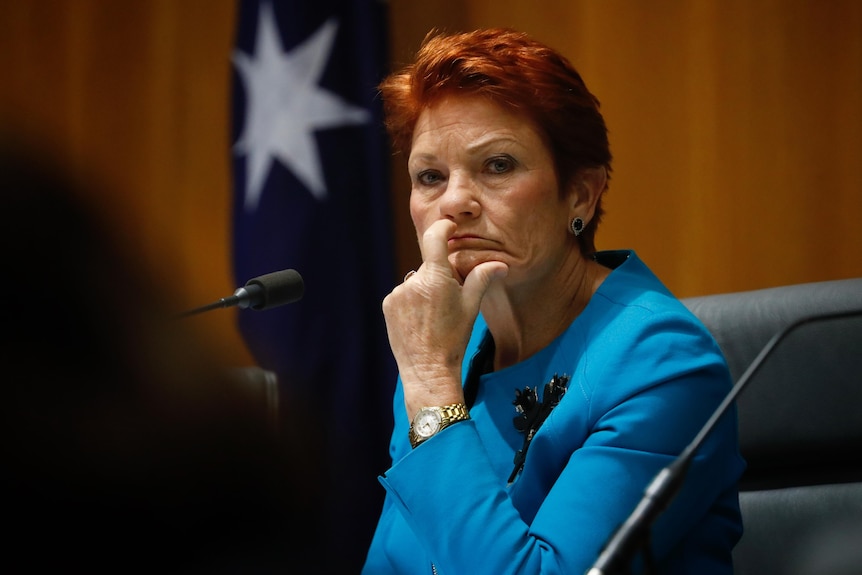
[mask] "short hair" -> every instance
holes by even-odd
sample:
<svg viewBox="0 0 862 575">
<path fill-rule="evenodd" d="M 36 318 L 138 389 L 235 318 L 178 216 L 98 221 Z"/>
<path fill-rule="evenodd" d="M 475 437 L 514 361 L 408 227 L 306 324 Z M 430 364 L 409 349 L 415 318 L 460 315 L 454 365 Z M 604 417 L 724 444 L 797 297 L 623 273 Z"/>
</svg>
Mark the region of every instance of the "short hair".
<svg viewBox="0 0 862 575">
<path fill-rule="evenodd" d="M 384 78 L 378 87 L 383 100 L 384 121 L 395 151 L 408 155 L 411 148 L 414 129 L 421 112 L 445 97 L 455 95 L 479 95 L 532 120 L 548 144 L 560 185 L 561 195 L 572 185 L 579 171 L 585 168 L 604 167 L 610 178 L 611 160 L 607 128 L 600 110 L 600 102 L 587 88 L 579 73 L 563 55 L 524 33 L 504 28 L 492 28 L 463 33 L 447 34 L 434 29 L 427 34 L 412 63 Z M 595 231 L 602 215 L 601 196 L 607 188 L 607 182 L 597 202 L 595 215 L 579 238 L 585 252 L 593 252 Z"/>
</svg>

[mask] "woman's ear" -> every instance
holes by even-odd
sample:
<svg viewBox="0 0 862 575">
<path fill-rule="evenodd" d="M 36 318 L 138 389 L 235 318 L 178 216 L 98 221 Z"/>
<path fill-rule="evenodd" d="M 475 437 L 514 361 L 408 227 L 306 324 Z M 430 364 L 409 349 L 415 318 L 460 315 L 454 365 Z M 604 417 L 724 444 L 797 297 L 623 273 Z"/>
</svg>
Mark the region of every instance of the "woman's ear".
<svg viewBox="0 0 862 575">
<path fill-rule="evenodd" d="M 598 167 L 581 169 L 575 177 L 573 183 L 570 197 L 571 205 L 571 217 L 579 217 L 587 224 L 593 219 L 597 202 L 607 187 L 607 172 L 604 166 Z"/>
</svg>

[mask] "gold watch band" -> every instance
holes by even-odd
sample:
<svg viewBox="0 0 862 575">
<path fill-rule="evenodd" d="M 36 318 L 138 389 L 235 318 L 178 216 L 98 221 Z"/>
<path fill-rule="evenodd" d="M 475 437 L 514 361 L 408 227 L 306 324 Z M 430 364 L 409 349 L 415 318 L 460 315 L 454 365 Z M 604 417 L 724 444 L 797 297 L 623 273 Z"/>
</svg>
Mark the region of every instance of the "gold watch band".
<svg viewBox="0 0 862 575">
<path fill-rule="evenodd" d="M 463 402 L 437 407 L 425 407 L 419 410 L 411 424 L 408 435 L 411 444 L 414 448 L 427 439 L 454 423 L 470 419 L 469 410 Z"/>
</svg>

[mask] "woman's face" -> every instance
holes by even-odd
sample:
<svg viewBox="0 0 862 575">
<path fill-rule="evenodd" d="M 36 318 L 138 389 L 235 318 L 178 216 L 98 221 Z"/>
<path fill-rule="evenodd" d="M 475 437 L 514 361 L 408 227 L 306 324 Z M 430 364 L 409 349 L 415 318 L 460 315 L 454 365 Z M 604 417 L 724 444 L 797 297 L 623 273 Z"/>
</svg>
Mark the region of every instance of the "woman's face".
<svg viewBox="0 0 862 575">
<path fill-rule="evenodd" d="M 560 198 L 557 178 L 549 149 L 531 121 L 482 98 L 474 97 L 455 97 L 440 102 L 422 112 L 415 127 L 408 165 L 412 186 L 410 205 L 411 216 L 420 241 L 427 227 L 439 219 L 451 219 L 458 226 L 448 241 L 449 259 L 461 282 L 477 264 L 487 261 L 501 261 L 510 266 L 506 284 L 543 280 L 547 275 L 564 269 L 565 260 L 577 256 L 576 244 L 567 231 L 574 199 Z"/>
</svg>

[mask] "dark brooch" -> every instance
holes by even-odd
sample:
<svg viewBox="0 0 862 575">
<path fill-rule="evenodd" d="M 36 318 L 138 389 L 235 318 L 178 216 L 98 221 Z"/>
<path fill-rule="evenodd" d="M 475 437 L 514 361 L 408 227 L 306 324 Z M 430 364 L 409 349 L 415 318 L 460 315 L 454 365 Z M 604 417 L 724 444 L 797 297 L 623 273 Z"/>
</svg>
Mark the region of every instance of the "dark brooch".
<svg viewBox="0 0 862 575">
<path fill-rule="evenodd" d="M 516 389 L 514 404 L 518 415 L 512 420 L 516 430 L 524 434 L 524 442 L 520 450 L 516 452 L 514 459 L 514 469 L 508 480 L 509 485 L 513 482 L 523 468 L 529 446 L 536 432 L 565 393 L 570 379 L 569 376 L 559 376 L 555 374 L 549 382 L 545 385 L 541 402 L 538 401 L 537 392 L 528 386 L 521 390 Z"/>
</svg>

